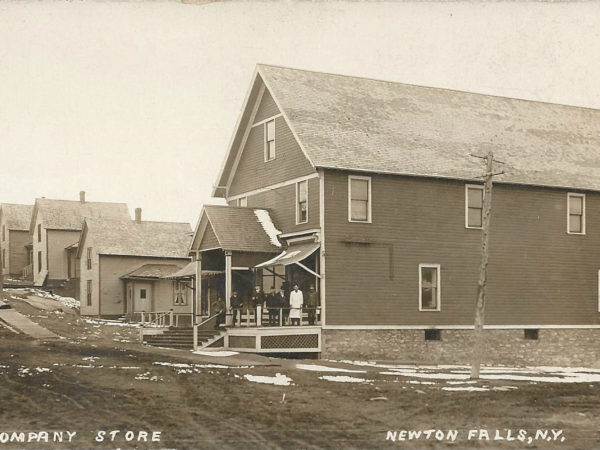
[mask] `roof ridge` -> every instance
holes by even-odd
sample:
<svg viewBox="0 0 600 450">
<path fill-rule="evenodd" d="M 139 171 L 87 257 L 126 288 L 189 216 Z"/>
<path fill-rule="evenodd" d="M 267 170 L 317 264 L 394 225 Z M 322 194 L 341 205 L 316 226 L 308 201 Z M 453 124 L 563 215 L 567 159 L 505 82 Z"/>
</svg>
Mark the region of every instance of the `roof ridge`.
<svg viewBox="0 0 600 450">
<path fill-rule="evenodd" d="M 583 109 L 600 112 L 600 108 L 595 108 L 587 106 L 581 106 L 540 100 L 536 100 L 521 98 L 509 97 L 505 95 L 490 94 L 479 92 L 468 91 L 452 88 L 446 88 L 408 83 L 383 79 L 345 74 L 306 69 L 302 69 L 286 66 L 269 64 L 257 63 L 257 67 L 264 66 L 296 71 L 313 73 L 325 75 L 342 77 L 346 78 L 359 79 L 377 82 L 387 83 L 397 85 L 402 85 L 427 89 L 447 91 L 480 96 L 500 98 L 507 100 L 542 104 L 546 104 L 568 108 Z"/>
</svg>

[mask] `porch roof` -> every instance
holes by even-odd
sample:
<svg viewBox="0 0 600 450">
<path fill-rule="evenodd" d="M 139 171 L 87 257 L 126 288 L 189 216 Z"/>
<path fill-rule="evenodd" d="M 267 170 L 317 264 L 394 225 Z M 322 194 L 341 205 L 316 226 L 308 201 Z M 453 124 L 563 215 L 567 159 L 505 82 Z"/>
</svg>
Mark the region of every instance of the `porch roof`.
<svg viewBox="0 0 600 450">
<path fill-rule="evenodd" d="M 123 279 L 137 279 L 141 278 L 148 279 L 156 279 L 163 278 L 167 275 L 175 272 L 181 268 L 181 266 L 173 264 L 144 264 L 136 269 L 120 277 Z"/>
<path fill-rule="evenodd" d="M 213 205 L 205 205 L 192 243 L 191 250 L 207 250 L 217 247 L 225 250 L 246 252 L 273 253 L 280 250 L 281 245 L 277 237 L 281 232 L 275 226 L 267 209 Z"/>
<path fill-rule="evenodd" d="M 195 263 L 196 262 L 192 262 L 187 265 L 179 270 L 170 274 L 165 275 L 161 278 L 171 279 L 186 278 L 190 278 L 195 277 L 196 272 Z M 202 276 L 212 276 L 222 274 L 225 272 L 221 270 L 202 270 Z"/>
</svg>

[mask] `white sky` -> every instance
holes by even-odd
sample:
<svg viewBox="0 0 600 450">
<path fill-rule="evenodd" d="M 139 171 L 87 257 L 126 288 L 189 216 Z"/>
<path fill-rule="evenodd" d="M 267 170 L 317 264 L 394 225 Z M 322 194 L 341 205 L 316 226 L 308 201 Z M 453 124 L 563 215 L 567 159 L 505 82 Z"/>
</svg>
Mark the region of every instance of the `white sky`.
<svg viewBox="0 0 600 450">
<path fill-rule="evenodd" d="M 33 203 L 35 197 L 78 199 L 78 191 L 87 190 L 87 200 L 128 202 L 130 208 L 143 207 L 145 219 L 196 222 L 202 203 L 208 201 L 257 62 L 529 99 L 600 108 L 600 3 L 563 4 L 389 3 L 214 3 L 201 6 L 170 3 L 17 3 L 0 3 L 0 202 Z"/>
</svg>

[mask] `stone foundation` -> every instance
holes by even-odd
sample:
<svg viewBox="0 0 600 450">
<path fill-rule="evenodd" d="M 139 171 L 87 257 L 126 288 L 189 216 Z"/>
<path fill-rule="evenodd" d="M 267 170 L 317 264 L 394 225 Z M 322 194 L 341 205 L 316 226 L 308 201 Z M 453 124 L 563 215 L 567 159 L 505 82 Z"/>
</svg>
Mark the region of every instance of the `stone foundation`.
<svg viewBox="0 0 600 450">
<path fill-rule="evenodd" d="M 441 330 L 441 341 L 425 340 L 425 331 L 421 330 L 323 330 L 322 336 L 323 341 L 321 357 L 326 359 L 391 360 L 401 363 L 436 364 L 470 364 L 473 345 L 473 330 Z M 485 342 L 485 355 L 484 364 L 525 366 L 532 365 L 585 367 L 600 368 L 600 329 L 539 329 L 538 340 L 525 340 L 523 329 L 510 329 L 508 330 L 484 330 Z"/>
</svg>

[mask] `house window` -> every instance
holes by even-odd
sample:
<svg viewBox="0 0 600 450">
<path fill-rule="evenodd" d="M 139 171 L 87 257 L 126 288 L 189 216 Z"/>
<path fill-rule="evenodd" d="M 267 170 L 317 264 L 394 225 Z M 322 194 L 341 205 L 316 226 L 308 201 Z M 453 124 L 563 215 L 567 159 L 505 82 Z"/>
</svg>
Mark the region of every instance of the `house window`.
<svg viewBox="0 0 600 450">
<path fill-rule="evenodd" d="M 140 299 L 146 299 L 147 297 L 147 290 L 145 289 L 140 289 Z"/>
<path fill-rule="evenodd" d="M 41 272 L 42 268 L 42 252 L 40 251 L 38 251 L 38 269 L 38 273 Z"/>
<path fill-rule="evenodd" d="M 41 224 L 38 224 L 37 226 L 37 230 L 38 242 L 41 242 Z"/>
<path fill-rule="evenodd" d="M 419 311 L 440 311 L 441 290 L 440 283 L 440 264 L 419 264 Z"/>
<path fill-rule="evenodd" d="M 466 228 L 470 228 L 481 229 L 483 224 L 483 202 L 484 190 L 483 186 L 473 185 L 466 185 L 465 194 L 465 224 Z"/>
<path fill-rule="evenodd" d="M 183 306 L 181 305 L 186 305 L 185 287 L 184 283 L 183 283 L 179 281 L 174 281 L 174 305 Z"/>
<path fill-rule="evenodd" d="M 92 268 L 92 249 L 93 248 L 89 247 L 87 249 L 87 259 L 86 264 L 87 270 L 91 270 Z"/>
<path fill-rule="evenodd" d="M 87 306 L 91 306 L 92 304 L 92 282 L 91 280 L 87 280 L 86 287 L 86 302 Z"/>
<path fill-rule="evenodd" d="M 270 161 L 275 159 L 275 119 L 265 122 L 265 161 Z"/>
<path fill-rule="evenodd" d="M 5 225 L 3 225 L 2 228 L 2 241 L 5 241 Z"/>
<path fill-rule="evenodd" d="M 6 250 L 4 249 L 2 249 L 2 267 L 3 269 L 6 268 L 6 264 L 5 257 Z"/>
<path fill-rule="evenodd" d="M 349 176 L 348 181 L 348 207 L 349 211 L 348 218 L 349 222 L 362 222 L 371 223 L 371 177 L 353 176 Z"/>
<path fill-rule="evenodd" d="M 585 234 L 585 195 L 583 194 L 568 193 L 568 234 Z"/>
<path fill-rule="evenodd" d="M 241 207 L 247 207 L 247 197 L 242 197 L 238 198 L 238 206 Z"/>
<path fill-rule="evenodd" d="M 306 223 L 308 220 L 308 181 L 304 180 L 296 184 L 296 224 Z"/>
</svg>

